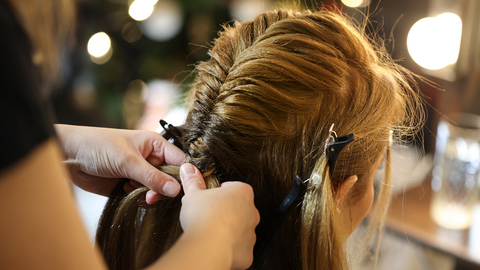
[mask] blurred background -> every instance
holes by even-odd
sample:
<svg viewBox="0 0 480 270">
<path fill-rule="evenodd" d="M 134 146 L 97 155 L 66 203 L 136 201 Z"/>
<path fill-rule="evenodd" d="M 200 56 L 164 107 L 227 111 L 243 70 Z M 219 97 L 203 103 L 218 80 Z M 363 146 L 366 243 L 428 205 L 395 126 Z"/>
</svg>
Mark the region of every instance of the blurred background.
<svg viewBox="0 0 480 270">
<path fill-rule="evenodd" d="M 384 39 L 389 52 L 402 65 L 434 83 L 418 82 L 427 102 L 427 122 L 422 135 L 413 146 L 397 150 L 396 166 L 400 176 L 396 180 L 395 193 L 402 195 L 399 209 L 390 211 L 399 213 L 396 218 L 400 225 L 388 223 L 378 269 L 480 269 L 480 248 L 476 242 L 480 243 L 480 222 L 473 221 L 471 227 L 459 231 L 442 228 L 428 218 L 429 212 L 412 214 L 412 220 L 417 220 L 417 229 L 405 225 L 406 213 L 405 192 L 416 187 L 430 190 L 437 129 L 441 116 L 456 112 L 480 114 L 480 41 L 480 1 L 476 0 L 295 0 L 78 0 L 78 15 L 75 47 L 63 63 L 61 83 L 54 96 L 54 105 L 59 123 L 120 128 L 159 130 L 158 120 L 162 118 L 175 125 L 181 124 L 185 116 L 185 110 L 182 106 L 193 79 L 192 71 L 196 63 L 208 59 L 207 51 L 223 25 L 230 25 L 237 21 L 247 20 L 264 11 L 292 5 L 309 8 L 320 6 L 336 8 L 361 22 L 368 13 L 370 20 L 369 32 Z M 80 207 L 92 236 L 105 199 L 76 190 Z M 423 198 L 424 194 L 412 197 L 412 201 L 430 202 L 430 198 Z M 360 267 L 371 270 L 371 261 L 367 260 Z M 426 215 L 427 221 L 419 218 Z"/>
<path fill-rule="evenodd" d="M 63 71 L 63 79 L 54 101 L 58 117 L 58 122 L 109 127 L 155 129 L 158 125 L 158 120 L 174 108 L 181 104 L 192 80 L 191 72 L 198 61 L 207 60 L 207 50 L 222 25 L 249 19 L 264 11 L 293 4 L 310 8 L 321 5 L 328 8 L 335 7 L 362 22 L 364 13 L 370 14 L 371 32 L 385 39 L 386 45 L 395 60 L 412 71 L 438 84 L 438 89 L 421 83 L 421 88 L 431 106 L 429 113 L 429 126 L 434 127 L 440 114 L 461 110 L 480 114 L 480 108 L 475 103 L 480 82 L 477 75 L 480 71 L 480 10 L 477 0 L 405 0 L 401 1 L 387 0 L 328 0 L 324 1 L 306 0 L 107 0 L 78 0 L 78 19 L 76 45 L 73 53 L 66 59 Z M 426 151 L 430 151 L 435 145 L 426 133 Z M 150 119 L 150 115 L 155 115 L 155 119 Z"/>
</svg>

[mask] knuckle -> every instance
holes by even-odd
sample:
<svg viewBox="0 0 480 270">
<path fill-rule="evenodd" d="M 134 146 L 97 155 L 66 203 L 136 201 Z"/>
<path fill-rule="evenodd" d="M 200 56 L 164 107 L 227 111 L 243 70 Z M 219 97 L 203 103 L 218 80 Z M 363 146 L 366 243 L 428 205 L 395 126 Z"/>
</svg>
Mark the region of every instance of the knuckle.
<svg viewBox="0 0 480 270">
<path fill-rule="evenodd" d="M 189 179 L 188 182 L 189 185 L 200 185 L 202 184 L 202 180 L 201 182 L 200 178 L 196 177 L 193 177 Z"/>
<path fill-rule="evenodd" d="M 248 184 L 243 184 L 242 187 L 242 192 L 243 192 L 245 196 L 247 196 L 248 199 L 253 199 L 254 197 L 254 191 L 252 187 Z"/>
<path fill-rule="evenodd" d="M 157 175 L 155 171 L 152 169 L 150 169 L 150 171 L 149 169 L 145 175 L 145 178 L 146 184 L 153 184 L 155 183 L 156 175 Z"/>
<path fill-rule="evenodd" d="M 254 220 L 255 226 L 258 225 L 261 219 L 261 217 L 258 210 L 256 208 L 255 211 L 255 216 Z"/>
<path fill-rule="evenodd" d="M 199 177 L 191 176 L 193 177 L 189 177 L 188 180 L 186 178 L 183 183 L 185 189 L 190 189 L 190 187 L 199 186 L 200 186 L 204 183 L 203 182 Z"/>
<path fill-rule="evenodd" d="M 157 151 L 161 151 L 162 150 L 163 142 L 161 139 L 163 139 L 163 137 L 159 138 L 154 137 L 154 139 L 152 143 L 154 147 Z M 159 134 L 158 136 L 160 136 Z"/>
<path fill-rule="evenodd" d="M 253 253 L 251 252 L 247 252 L 247 253 L 244 257 L 241 264 L 241 269 L 247 269 L 252 265 L 253 261 Z"/>
</svg>

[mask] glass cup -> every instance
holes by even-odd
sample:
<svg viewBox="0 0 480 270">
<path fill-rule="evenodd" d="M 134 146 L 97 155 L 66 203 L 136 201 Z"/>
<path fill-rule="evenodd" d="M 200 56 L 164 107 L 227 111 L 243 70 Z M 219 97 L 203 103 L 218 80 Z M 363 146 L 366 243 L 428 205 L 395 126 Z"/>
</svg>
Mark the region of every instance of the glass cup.
<svg viewBox="0 0 480 270">
<path fill-rule="evenodd" d="M 457 113 L 448 116 L 442 117 L 438 126 L 434 160 L 434 166 L 431 185 L 433 190 L 431 208 L 431 216 L 436 223 L 445 228 L 461 230 L 470 227 L 473 217 L 473 210 L 478 200 L 479 193 L 478 180 L 480 173 L 480 116 L 463 113 Z"/>
</svg>

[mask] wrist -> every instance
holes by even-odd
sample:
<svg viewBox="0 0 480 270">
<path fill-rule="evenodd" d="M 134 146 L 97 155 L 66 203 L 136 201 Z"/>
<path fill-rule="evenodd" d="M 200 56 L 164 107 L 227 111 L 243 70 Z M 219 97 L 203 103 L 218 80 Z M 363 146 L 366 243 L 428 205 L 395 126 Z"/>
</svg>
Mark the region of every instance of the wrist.
<svg viewBox="0 0 480 270">
<path fill-rule="evenodd" d="M 191 228 L 184 232 L 185 238 L 196 239 L 204 243 L 206 251 L 214 257 L 218 257 L 218 263 L 223 266 L 217 269 L 231 269 L 233 262 L 233 257 L 234 243 L 231 230 L 230 230 L 225 226 L 216 226 L 220 223 L 212 223 L 205 226 L 198 226 Z"/>
<path fill-rule="evenodd" d="M 155 263 L 150 266 L 147 270 L 162 269 L 186 269 L 209 270 L 226 270 L 232 268 L 233 260 L 233 248 L 228 239 L 225 239 L 224 230 L 216 230 L 211 227 L 205 228 L 198 227 L 193 228 L 189 228 L 185 231 L 174 245 Z"/>
<path fill-rule="evenodd" d="M 58 137 L 59 142 L 61 146 L 64 158 L 64 160 L 68 160 L 74 158 L 78 149 L 78 145 L 76 137 L 78 132 L 75 132 L 75 126 L 62 124 L 55 124 L 54 126 Z"/>
<path fill-rule="evenodd" d="M 202 256 L 211 256 L 211 260 L 216 262 L 211 269 L 231 269 L 233 262 L 233 245 L 229 235 L 224 232 L 224 230 L 217 230 L 211 229 L 210 231 L 206 230 L 202 230 L 187 232 L 185 233 L 185 237 L 188 238 L 188 241 L 195 239 L 202 242 L 202 244 L 206 253 Z"/>
</svg>

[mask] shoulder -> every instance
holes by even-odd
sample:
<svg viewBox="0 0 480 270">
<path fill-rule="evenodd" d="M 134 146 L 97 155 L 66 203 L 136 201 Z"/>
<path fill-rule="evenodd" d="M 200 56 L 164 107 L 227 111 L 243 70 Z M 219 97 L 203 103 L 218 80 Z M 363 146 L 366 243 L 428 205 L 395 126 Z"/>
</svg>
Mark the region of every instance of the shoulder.
<svg viewBox="0 0 480 270">
<path fill-rule="evenodd" d="M 51 138 L 41 143 L 21 160 L 8 168 L 0 171 L 0 240 L 0 269 L 81 269 L 98 270 L 105 269 L 100 254 L 93 249 L 75 207 L 75 202 L 67 180 L 69 176 L 61 162 L 61 152 L 55 139 Z"/>
</svg>

